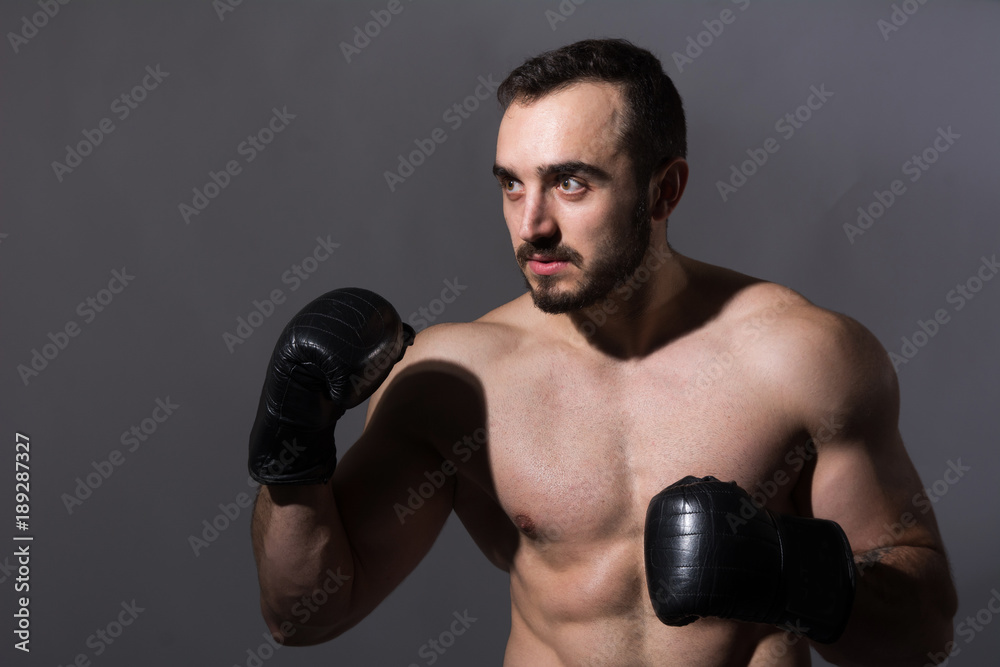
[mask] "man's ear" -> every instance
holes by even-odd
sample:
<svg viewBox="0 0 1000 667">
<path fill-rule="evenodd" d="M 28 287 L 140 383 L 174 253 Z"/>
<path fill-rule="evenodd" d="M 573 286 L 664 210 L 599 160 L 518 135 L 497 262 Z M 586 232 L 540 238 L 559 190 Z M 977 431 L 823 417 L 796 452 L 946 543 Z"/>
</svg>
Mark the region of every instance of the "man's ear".
<svg viewBox="0 0 1000 667">
<path fill-rule="evenodd" d="M 688 165 L 684 158 L 675 158 L 665 161 L 655 169 L 650 181 L 649 192 L 649 208 L 651 219 L 655 221 L 663 221 L 667 219 L 679 202 L 686 186 L 689 172 Z"/>
</svg>

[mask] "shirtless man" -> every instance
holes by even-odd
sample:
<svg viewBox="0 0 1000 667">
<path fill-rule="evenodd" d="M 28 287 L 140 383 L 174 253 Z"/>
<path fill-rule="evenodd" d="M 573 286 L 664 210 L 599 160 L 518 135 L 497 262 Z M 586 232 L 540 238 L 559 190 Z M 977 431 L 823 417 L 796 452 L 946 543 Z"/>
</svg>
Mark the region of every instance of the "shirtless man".
<svg viewBox="0 0 1000 667">
<path fill-rule="evenodd" d="M 337 290 L 309 305 L 288 325 L 274 352 L 251 439 L 250 470 L 261 483 L 252 529 L 264 620 L 279 642 L 306 646 L 339 636 L 370 613 L 424 558 L 453 509 L 489 561 L 509 574 L 513 618 L 503 665 L 535 667 L 590 665 L 808 665 L 810 643 L 830 662 L 847 665 L 922 664 L 951 639 L 956 597 L 933 512 L 914 511 L 923 489 L 898 432 L 898 386 L 886 352 L 866 329 L 846 316 L 823 310 L 786 288 L 680 255 L 667 244 L 667 219 L 681 199 L 688 176 L 681 101 L 656 57 L 621 40 L 589 40 L 538 56 L 513 71 L 497 93 L 504 108 L 494 166 L 509 234 L 529 292 L 471 323 L 430 326 L 407 348 L 409 330 L 385 301 L 365 290 Z M 333 435 L 337 417 L 372 394 L 363 435 L 337 463 Z M 766 548 L 740 538 L 754 521 L 768 531 Z M 806 630 L 813 621 L 830 624 L 820 642 Z M 650 500 L 668 486 L 673 500 L 650 507 Z M 707 611 L 716 595 L 733 603 L 725 610 Z M 719 508 L 714 515 L 696 513 L 700 502 Z M 776 533 L 784 520 L 807 528 Z M 669 525 L 685 527 L 680 536 L 664 533 Z M 690 561 L 665 564 L 676 552 Z M 726 575 L 733 563 L 747 572 Z M 692 564 L 705 574 L 688 578 Z"/>
</svg>

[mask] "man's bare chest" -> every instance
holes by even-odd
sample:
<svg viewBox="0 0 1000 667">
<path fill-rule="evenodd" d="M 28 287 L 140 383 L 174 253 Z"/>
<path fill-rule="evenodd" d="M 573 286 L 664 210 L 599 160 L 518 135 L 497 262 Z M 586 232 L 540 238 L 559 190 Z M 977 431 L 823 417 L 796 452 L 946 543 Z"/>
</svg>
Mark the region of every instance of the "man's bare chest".
<svg viewBox="0 0 1000 667">
<path fill-rule="evenodd" d="M 475 485 L 481 493 L 456 496 L 496 503 L 526 539 L 546 548 L 554 543 L 589 545 L 605 540 L 640 539 L 646 508 L 651 497 L 670 484 L 686 476 L 714 476 L 724 481 L 735 481 L 771 507 L 787 511 L 802 463 L 796 453 L 806 439 L 778 406 L 768 404 L 758 388 L 741 381 L 737 374 L 712 383 L 698 382 L 697 367 L 654 368 L 622 373 L 552 363 L 523 368 L 509 367 L 484 381 L 485 415 L 484 442 L 467 456 L 468 464 L 461 467 L 460 485 Z"/>
</svg>

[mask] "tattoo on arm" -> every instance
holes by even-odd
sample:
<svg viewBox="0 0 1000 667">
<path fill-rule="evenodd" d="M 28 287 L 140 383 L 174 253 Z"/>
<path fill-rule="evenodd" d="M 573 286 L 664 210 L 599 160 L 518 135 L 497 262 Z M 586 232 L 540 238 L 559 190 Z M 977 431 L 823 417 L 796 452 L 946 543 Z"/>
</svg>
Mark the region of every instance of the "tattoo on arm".
<svg viewBox="0 0 1000 667">
<path fill-rule="evenodd" d="M 892 552 L 895 548 L 894 546 L 873 549 L 865 552 L 855 555 L 855 563 L 858 569 L 858 573 L 863 575 L 865 570 L 883 561 L 886 556 Z"/>
</svg>

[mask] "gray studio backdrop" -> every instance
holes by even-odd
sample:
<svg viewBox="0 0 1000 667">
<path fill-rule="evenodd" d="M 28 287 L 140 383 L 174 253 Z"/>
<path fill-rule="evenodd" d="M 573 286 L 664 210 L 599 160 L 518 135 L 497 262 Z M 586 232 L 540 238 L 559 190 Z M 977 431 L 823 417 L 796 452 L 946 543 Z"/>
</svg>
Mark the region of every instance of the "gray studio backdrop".
<svg viewBox="0 0 1000 667">
<path fill-rule="evenodd" d="M 581 2 L 342 2 L 238 0 L 163 2 L 7 0 L 0 7 L 2 88 L 0 233 L 3 447 L 0 481 L 0 634 L 3 665 L 500 665 L 509 625 L 508 579 L 487 563 L 453 516 L 428 558 L 379 609 L 346 636 L 320 647 L 274 649 L 266 642 L 250 545 L 246 445 L 267 360 L 283 323 L 311 298 L 336 287 L 355 285 L 381 292 L 416 326 L 473 319 L 522 292 L 491 170 L 499 113 L 492 94 L 496 82 L 529 55 L 590 36 L 623 36 L 658 53 L 683 96 L 689 118 L 691 182 L 670 224 L 672 243 L 683 253 L 788 285 L 818 304 L 859 318 L 896 357 L 902 390 L 902 432 L 931 497 L 949 550 L 961 601 L 952 665 L 993 665 L 1000 650 L 1000 622 L 994 621 L 1000 577 L 997 429 L 998 222 L 997 171 L 1000 6 L 994 2 Z M 17 441 L 29 441 L 29 507 L 16 508 Z M 341 453 L 360 434 L 364 409 L 358 408 L 338 428 Z M 29 625 L 30 655 L 14 648 L 18 623 Z M 28 575 L 19 574 L 15 551 L 29 545 Z M 467 619 L 461 636 L 447 636 L 456 614 Z M 30 620 L 15 618 L 26 595 Z"/>
</svg>

